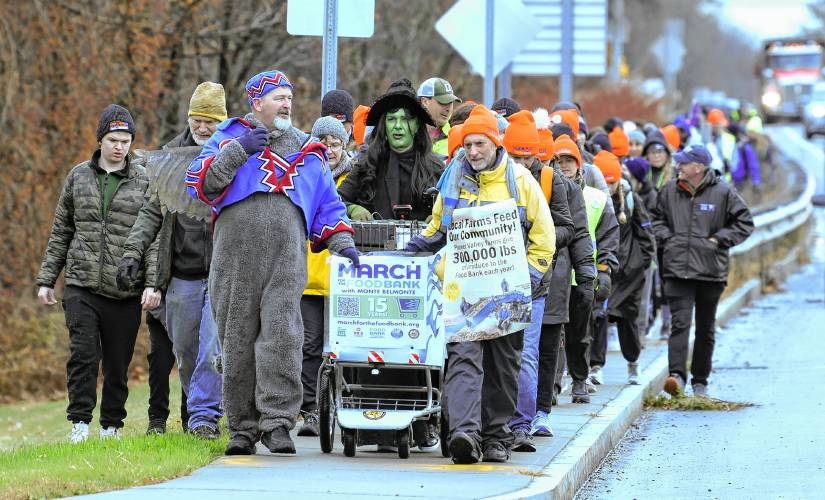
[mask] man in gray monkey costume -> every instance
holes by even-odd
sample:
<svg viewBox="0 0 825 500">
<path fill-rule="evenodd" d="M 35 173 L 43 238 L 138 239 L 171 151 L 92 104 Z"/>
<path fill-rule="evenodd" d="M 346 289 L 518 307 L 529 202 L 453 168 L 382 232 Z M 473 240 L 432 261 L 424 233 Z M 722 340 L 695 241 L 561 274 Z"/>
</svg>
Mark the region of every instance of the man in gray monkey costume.
<svg viewBox="0 0 825 500">
<path fill-rule="evenodd" d="M 213 256 L 209 287 L 223 353 L 223 401 L 230 437 L 225 453 L 229 455 L 254 454 L 258 439 L 273 453 L 296 453 L 288 431 L 293 428 L 302 400 L 301 375 L 303 328 L 299 304 L 307 278 L 307 238 L 316 252 L 327 248 L 359 265 L 348 217 L 326 163 L 326 148 L 291 125 L 292 84 L 282 72 L 273 70 L 256 74 L 245 84 L 252 113 L 223 121 L 186 172 L 186 185 L 191 195 L 211 205 L 214 215 Z"/>
</svg>

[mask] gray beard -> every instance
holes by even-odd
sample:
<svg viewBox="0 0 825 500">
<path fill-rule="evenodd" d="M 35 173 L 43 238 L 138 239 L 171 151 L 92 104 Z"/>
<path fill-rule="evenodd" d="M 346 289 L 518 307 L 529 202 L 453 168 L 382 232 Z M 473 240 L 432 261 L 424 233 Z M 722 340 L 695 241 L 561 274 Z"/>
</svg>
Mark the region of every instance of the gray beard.
<svg viewBox="0 0 825 500">
<path fill-rule="evenodd" d="M 281 131 L 285 131 L 292 127 L 291 117 L 285 118 L 275 117 L 273 120 L 273 125 L 275 129 Z"/>
<path fill-rule="evenodd" d="M 197 146 L 201 146 L 205 145 L 208 141 L 208 139 L 202 139 L 198 137 L 199 136 L 193 134 L 192 137 Z"/>
</svg>

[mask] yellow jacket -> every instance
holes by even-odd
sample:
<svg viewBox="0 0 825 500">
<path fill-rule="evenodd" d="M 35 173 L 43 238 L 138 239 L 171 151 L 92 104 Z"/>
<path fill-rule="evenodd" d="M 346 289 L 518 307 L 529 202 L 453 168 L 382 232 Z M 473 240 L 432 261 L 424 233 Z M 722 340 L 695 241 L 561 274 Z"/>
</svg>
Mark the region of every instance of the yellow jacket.
<svg viewBox="0 0 825 500">
<path fill-rule="evenodd" d="M 326 296 L 329 294 L 329 282 L 330 266 L 327 260 L 330 255 L 329 249 L 318 253 L 312 253 L 310 243 L 308 243 L 308 255 L 307 262 L 308 280 L 304 291 L 304 295 Z M 347 173 L 341 175 L 336 181 L 336 187 L 339 187 L 347 176 Z"/>
<path fill-rule="evenodd" d="M 555 253 L 555 230 L 548 204 L 539 184 L 527 169 L 511 160 L 504 151 L 500 150 L 500 158 L 498 166 L 493 170 L 481 172 L 477 175 L 468 173 L 463 159 L 453 162 L 443 176 L 448 176 L 448 170 L 464 168 L 460 173 L 463 177 L 456 207 L 478 206 L 512 198 L 507 173 L 508 165 L 512 170 L 513 178 L 518 195 L 517 205 L 526 237 L 526 246 L 528 263 L 542 274 L 546 272 L 551 264 Z M 438 250 L 446 240 L 443 236 L 446 232 L 441 229 L 444 201 L 442 197 L 446 192 L 443 188 L 434 204 L 431 221 L 422 233 L 423 241 L 433 251 Z"/>
</svg>

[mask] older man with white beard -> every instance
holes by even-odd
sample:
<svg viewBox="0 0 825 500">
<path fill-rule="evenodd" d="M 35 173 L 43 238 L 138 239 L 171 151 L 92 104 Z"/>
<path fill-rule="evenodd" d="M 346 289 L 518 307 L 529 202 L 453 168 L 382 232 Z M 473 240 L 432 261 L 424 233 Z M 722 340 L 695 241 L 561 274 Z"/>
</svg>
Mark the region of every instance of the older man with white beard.
<svg viewBox="0 0 825 500">
<path fill-rule="evenodd" d="M 253 454 L 259 440 L 273 453 L 296 453 L 290 434 L 302 401 L 301 373 L 303 326 L 299 304 L 307 279 L 307 239 L 315 253 L 326 249 L 344 256 L 359 265 L 347 213 L 326 163 L 326 148 L 291 125 L 292 85 L 283 73 L 272 69 L 253 76 L 245 85 L 251 113 L 224 121 L 189 167 L 185 180 L 192 196 L 211 206 L 214 214 L 214 250 L 209 286 L 223 354 L 223 394 L 230 440 L 224 452 L 229 455 Z"/>
<path fill-rule="evenodd" d="M 151 347 L 148 357 L 150 394 L 148 434 L 164 434 L 169 413 L 169 373 L 176 360 L 182 389 L 181 421 L 183 427 L 199 438 L 213 439 L 218 437 L 218 421 L 221 416 L 221 377 L 214 364 L 219 352 L 216 329 L 209 302 L 207 283 L 212 252 L 211 212 L 197 203 L 198 211 L 182 209 L 179 199 L 194 201 L 188 197 L 182 180 L 186 168 L 227 115 L 223 85 L 204 81 L 197 87 L 190 100 L 187 129 L 164 146 L 164 151 L 146 153 L 151 184 L 137 220 L 124 246 L 124 253 L 119 272 L 119 285 L 126 289 L 132 280 L 131 276 L 153 241 L 157 240 L 158 260 L 146 264 L 156 270 L 157 281 L 152 285 L 165 291 L 164 306 L 146 314 Z"/>
</svg>

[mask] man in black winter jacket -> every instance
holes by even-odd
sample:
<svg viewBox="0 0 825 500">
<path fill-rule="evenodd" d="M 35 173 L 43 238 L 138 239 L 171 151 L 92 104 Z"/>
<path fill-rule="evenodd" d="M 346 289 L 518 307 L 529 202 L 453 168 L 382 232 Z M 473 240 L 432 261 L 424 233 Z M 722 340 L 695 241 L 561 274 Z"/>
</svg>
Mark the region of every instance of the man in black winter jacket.
<svg viewBox="0 0 825 500">
<path fill-rule="evenodd" d="M 682 392 L 686 380 L 689 333 L 694 304 L 696 308 L 696 334 L 691 369 L 693 393 L 698 396 L 706 396 L 714 344 L 715 318 L 718 301 L 726 285 L 729 265 L 729 249 L 747 239 L 754 229 L 753 219 L 747 206 L 732 186 L 720 180 L 717 174 L 708 168 L 712 157 L 704 146 L 690 146 L 673 157 L 679 166 L 678 179 L 668 182 L 659 193 L 653 216 L 653 228 L 658 243 L 663 249 L 662 276 L 665 281 L 665 293 L 672 313 L 672 329 L 669 341 L 669 376 L 665 384 L 665 390 L 674 395 Z"/>
</svg>

